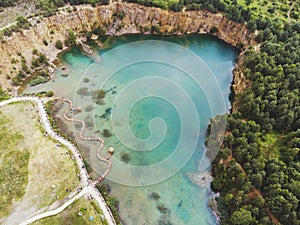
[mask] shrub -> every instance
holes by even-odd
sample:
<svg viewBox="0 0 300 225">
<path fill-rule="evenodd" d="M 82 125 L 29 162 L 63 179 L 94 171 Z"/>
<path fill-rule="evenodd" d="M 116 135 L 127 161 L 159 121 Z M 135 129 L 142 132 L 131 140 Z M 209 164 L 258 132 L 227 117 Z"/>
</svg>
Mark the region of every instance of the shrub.
<svg viewBox="0 0 300 225">
<path fill-rule="evenodd" d="M 40 54 L 38 59 L 39 63 L 42 63 L 47 65 L 48 64 L 48 60 L 45 54 L 42 53 Z"/>
<path fill-rule="evenodd" d="M 3 30 L 3 34 L 8 37 L 10 37 L 12 35 L 12 31 L 8 28 L 6 28 Z"/>
<path fill-rule="evenodd" d="M 44 45 L 47 46 L 48 46 L 48 44 L 47 40 L 44 39 L 43 42 Z"/>
<path fill-rule="evenodd" d="M 101 36 L 105 35 L 106 31 L 107 30 L 103 29 L 100 25 L 96 27 L 92 30 L 92 33 L 97 35 Z"/>
<path fill-rule="evenodd" d="M 32 51 L 32 54 L 37 55 L 38 55 L 38 51 L 35 47 Z"/>
<path fill-rule="evenodd" d="M 218 33 L 218 28 L 214 26 L 214 28 L 213 26 L 210 30 L 210 33 L 213 34 Z"/>
<path fill-rule="evenodd" d="M 25 17 L 21 16 L 17 17 L 17 26 L 19 26 L 21 28 L 28 29 L 30 25 L 28 21 Z"/>
<path fill-rule="evenodd" d="M 76 36 L 73 30 L 69 30 L 67 39 L 65 39 L 64 44 L 67 46 L 71 46 L 76 44 Z"/>
<path fill-rule="evenodd" d="M 1 86 L 0 87 L 0 101 L 6 100 L 10 98 L 8 94 L 4 92 Z"/>
<path fill-rule="evenodd" d="M 152 25 L 150 31 L 151 29 L 151 33 L 156 33 L 160 34 L 160 29 L 158 25 L 154 26 L 155 25 Z"/>
<path fill-rule="evenodd" d="M 35 78 L 30 82 L 30 86 L 34 86 L 39 84 L 47 82 L 47 79 L 45 77 L 41 76 L 38 76 Z"/>
<path fill-rule="evenodd" d="M 61 40 L 57 40 L 55 43 L 55 47 L 60 50 L 64 49 L 63 48 L 63 44 Z"/>
<path fill-rule="evenodd" d="M 13 58 L 12 57 L 11 62 L 13 64 L 15 64 L 19 61 L 17 59 Z"/>
<path fill-rule="evenodd" d="M 47 97 L 51 97 L 55 94 L 54 93 L 53 91 L 49 91 L 46 93 Z"/>
<path fill-rule="evenodd" d="M 15 77 L 13 77 L 12 80 L 13 84 L 16 85 L 21 85 L 22 84 L 22 80 L 19 80 L 21 79 L 17 76 Z"/>
</svg>

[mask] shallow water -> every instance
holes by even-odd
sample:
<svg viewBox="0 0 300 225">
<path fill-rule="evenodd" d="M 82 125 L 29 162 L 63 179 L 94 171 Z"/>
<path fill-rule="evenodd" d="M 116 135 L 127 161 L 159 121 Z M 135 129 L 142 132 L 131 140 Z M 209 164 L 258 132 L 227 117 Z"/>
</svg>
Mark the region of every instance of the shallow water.
<svg viewBox="0 0 300 225">
<path fill-rule="evenodd" d="M 216 219 L 206 205 L 210 194 L 209 188 L 195 186 L 185 174 L 190 173 L 209 172 L 209 167 L 204 171 L 199 171 L 199 166 L 203 162 L 205 134 L 210 118 L 217 114 L 222 114 L 228 112 L 230 105 L 228 99 L 232 77 L 232 71 L 238 52 L 233 48 L 218 40 L 207 36 L 189 35 L 167 38 L 156 36 L 129 35 L 125 36 L 103 39 L 106 49 L 99 51 L 100 57 L 95 61 L 83 55 L 75 48 L 61 57 L 67 66 L 66 70 L 57 69 L 55 77 L 52 81 L 42 85 L 27 88 L 26 92 L 34 92 L 53 89 L 56 95 L 68 97 L 74 100 L 74 104 L 82 107 L 82 113 L 75 116 L 85 120 L 89 126 L 88 134 L 93 135 L 101 134 L 104 129 L 109 129 L 114 136 L 105 139 L 106 145 L 115 147 L 115 153 L 112 158 L 113 166 L 111 171 L 105 182 L 111 186 L 113 195 L 120 199 L 120 215 L 125 224 L 216 224 Z M 95 171 L 100 174 L 104 167 L 96 158 L 96 147 L 90 144 L 87 149 L 88 160 Z M 95 92 L 103 88 L 106 92 L 106 96 L 101 101 L 96 105 Z M 151 198 L 152 192 L 157 192 L 162 197 L 157 201 Z M 157 206 L 163 204 L 167 209 L 164 213 L 158 211 Z M 124 163 L 120 157 L 126 153 L 129 157 L 128 163 Z M 60 75 L 65 73 L 69 73 L 68 78 Z"/>
</svg>

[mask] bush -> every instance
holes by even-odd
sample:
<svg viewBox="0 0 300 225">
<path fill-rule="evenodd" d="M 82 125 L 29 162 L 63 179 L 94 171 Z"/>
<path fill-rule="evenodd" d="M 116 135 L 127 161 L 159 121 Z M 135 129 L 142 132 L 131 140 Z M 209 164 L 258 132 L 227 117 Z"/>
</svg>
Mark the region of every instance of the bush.
<svg viewBox="0 0 300 225">
<path fill-rule="evenodd" d="M 84 159 L 84 164 L 88 174 L 92 172 L 93 170 L 89 163 L 85 160 Z"/>
<path fill-rule="evenodd" d="M 210 30 L 210 33 L 213 34 L 218 33 L 218 28 L 214 26 L 214 28 L 213 26 Z"/>
<path fill-rule="evenodd" d="M 8 94 L 4 92 L 1 86 L 0 87 L 0 101 L 6 100 L 10 98 Z"/>
<path fill-rule="evenodd" d="M 125 13 L 122 11 L 117 11 L 114 15 L 113 13 L 113 17 L 115 17 L 121 20 L 125 17 Z"/>
<path fill-rule="evenodd" d="M 63 48 L 63 44 L 61 40 L 57 40 L 55 43 L 55 47 L 60 50 L 64 49 Z"/>
<path fill-rule="evenodd" d="M 53 91 L 49 91 L 46 93 L 47 97 L 51 97 L 55 94 L 54 93 Z"/>
<path fill-rule="evenodd" d="M 19 28 L 29 29 L 30 24 L 29 23 L 27 19 L 24 17 L 21 16 L 17 17 L 17 26 L 21 27 Z"/>
<path fill-rule="evenodd" d="M 12 80 L 13 84 L 18 86 L 19 85 L 23 84 L 22 83 L 22 79 L 21 81 L 20 78 L 16 76 L 17 77 L 13 77 Z"/>
<path fill-rule="evenodd" d="M 12 31 L 8 28 L 6 28 L 3 30 L 3 34 L 8 37 L 10 37 L 12 35 Z"/>
<path fill-rule="evenodd" d="M 45 54 L 42 53 L 40 54 L 38 59 L 39 63 L 42 63 L 47 65 L 48 64 L 48 60 Z"/>
<path fill-rule="evenodd" d="M 67 46 L 71 46 L 76 44 L 76 36 L 73 30 L 69 30 L 67 39 L 65 39 L 64 44 Z"/>
<path fill-rule="evenodd" d="M 37 77 L 33 79 L 30 83 L 30 86 L 34 86 L 39 84 L 47 82 L 47 79 L 46 78 L 41 76 L 37 76 Z"/>
<path fill-rule="evenodd" d="M 103 100 L 106 94 L 105 90 L 103 89 L 98 90 L 100 91 L 95 91 L 93 94 L 93 99 L 96 99 L 96 103 L 99 104 L 104 104 L 104 101 Z"/>
<path fill-rule="evenodd" d="M 48 44 L 47 40 L 44 39 L 43 42 L 44 45 L 47 46 L 48 46 Z"/>
<path fill-rule="evenodd" d="M 95 27 L 92 31 L 93 34 L 101 36 L 104 36 L 106 32 L 107 31 L 100 26 L 96 26 L 98 27 Z"/>
<path fill-rule="evenodd" d="M 158 25 L 154 26 L 155 25 L 152 25 L 150 31 L 151 29 L 151 33 L 156 33 L 160 34 L 160 29 Z"/>
<path fill-rule="evenodd" d="M 32 54 L 37 55 L 38 55 L 38 51 L 35 47 L 32 51 Z"/>
</svg>

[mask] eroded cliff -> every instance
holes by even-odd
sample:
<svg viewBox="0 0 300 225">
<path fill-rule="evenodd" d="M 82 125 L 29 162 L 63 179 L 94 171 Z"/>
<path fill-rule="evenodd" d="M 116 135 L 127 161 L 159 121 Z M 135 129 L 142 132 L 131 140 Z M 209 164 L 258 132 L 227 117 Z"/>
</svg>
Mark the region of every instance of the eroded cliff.
<svg viewBox="0 0 300 225">
<path fill-rule="evenodd" d="M 4 37 L 0 45 L 1 56 L 0 61 L 1 78 L 1 83 L 4 88 L 12 87 L 12 83 L 7 79 L 8 75 L 13 78 L 21 68 L 21 64 L 16 63 L 12 64 L 12 59 L 22 55 L 25 57 L 27 66 L 30 68 L 33 55 L 32 50 L 36 49 L 40 52 L 44 53 L 52 62 L 56 57 L 59 51 L 55 46 L 55 40 L 65 40 L 71 28 L 78 37 L 85 38 L 86 32 L 99 25 L 104 29 L 107 35 L 118 35 L 130 33 L 151 33 L 151 32 L 163 34 L 204 33 L 212 33 L 233 46 L 248 47 L 254 37 L 247 30 L 243 24 L 236 23 L 227 19 L 224 15 L 219 13 L 215 14 L 205 11 L 171 12 L 157 8 L 141 6 L 136 4 L 122 3 L 115 2 L 109 5 L 93 7 L 89 5 L 81 5 L 71 10 L 61 9 L 59 13 L 47 18 L 34 18 L 30 20 L 31 26 L 29 30 L 24 30 L 18 33 L 14 33 L 11 37 Z M 236 71 L 235 83 L 240 86 L 238 76 L 238 71 Z M 49 45 L 44 45 L 46 41 Z"/>
</svg>

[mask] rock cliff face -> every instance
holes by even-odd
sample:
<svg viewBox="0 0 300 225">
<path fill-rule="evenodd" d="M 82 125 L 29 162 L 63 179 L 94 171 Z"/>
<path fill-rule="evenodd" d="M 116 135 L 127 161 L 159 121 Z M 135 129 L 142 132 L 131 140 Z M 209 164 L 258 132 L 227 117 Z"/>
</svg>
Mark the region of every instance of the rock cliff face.
<svg viewBox="0 0 300 225">
<path fill-rule="evenodd" d="M 115 2 L 109 5 L 93 7 L 89 5 L 85 5 L 77 6 L 75 10 L 67 12 L 63 9 L 57 14 L 47 18 L 35 18 L 30 21 L 32 26 L 29 30 L 24 30 L 18 33 L 14 33 L 11 37 L 4 37 L 4 39 L 0 44 L 1 57 L 0 62 L 0 68 L 1 72 L 0 77 L 2 85 L 7 88 L 12 86 L 10 82 L 6 79 L 6 75 L 15 76 L 21 65 L 11 63 L 12 58 L 18 58 L 18 53 L 24 56 L 29 67 L 31 66 L 32 53 L 32 49 L 36 48 L 41 52 L 46 54 L 50 61 L 54 60 L 60 50 L 55 49 L 55 40 L 65 40 L 71 28 L 79 37 L 85 37 L 85 32 L 99 25 L 105 29 L 107 35 L 118 35 L 132 33 L 144 33 L 149 34 L 153 29 L 155 33 L 168 34 L 199 33 L 208 33 L 213 31 L 214 35 L 234 46 L 241 46 L 248 47 L 253 38 L 244 25 L 236 23 L 227 19 L 224 15 L 219 13 L 215 14 L 205 11 L 175 12 L 166 11 L 161 9 L 141 6 L 136 4 L 122 3 Z M 44 45 L 43 40 L 49 42 L 48 46 Z"/>
</svg>

